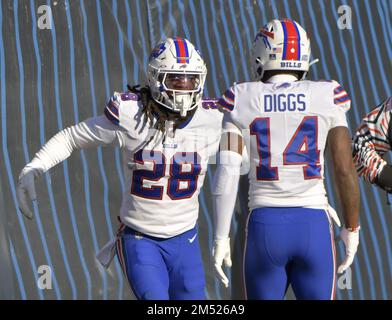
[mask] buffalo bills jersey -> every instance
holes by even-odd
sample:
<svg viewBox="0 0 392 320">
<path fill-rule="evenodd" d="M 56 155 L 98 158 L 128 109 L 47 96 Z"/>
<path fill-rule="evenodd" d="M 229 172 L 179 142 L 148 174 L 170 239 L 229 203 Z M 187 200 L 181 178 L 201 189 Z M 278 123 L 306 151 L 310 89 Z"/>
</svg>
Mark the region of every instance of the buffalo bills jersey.
<svg viewBox="0 0 392 320">
<path fill-rule="evenodd" d="M 346 91 L 336 81 L 294 81 L 278 83 L 247 82 L 235 85 L 226 91 L 219 101 L 220 106 L 228 111 L 225 115 L 223 129 L 227 131 L 234 131 L 244 137 L 250 163 L 249 180 L 250 184 L 249 197 L 249 205 L 251 209 L 262 207 L 298 207 L 325 208 L 328 203 L 324 183 L 324 154 L 329 130 L 338 126 L 343 126 L 347 127 L 346 114 L 350 107 L 350 100 Z"/>
<path fill-rule="evenodd" d="M 167 238 L 178 235 L 195 227 L 199 209 L 198 195 L 203 184 L 209 160 L 217 151 L 221 133 L 222 113 L 217 110 L 212 100 L 204 101 L 188 121 L 175 128 L 172 123 L 167 122 L 165 131 L 155 129 L 156 118 L 151 122 L 143 111 L 143 107 L 138 95 L 131 93 L 115 93 L 108 103 L 102 116 L 90 119 L 75 127 L 73 136 L 76 144 L 80 148 L 88 146 L 113 144 L 120 146 L 122 152 L 126 187 L 123 196 L 120 215 L 122 222 L 137 231 L 154 237 Z"/>
</svg>

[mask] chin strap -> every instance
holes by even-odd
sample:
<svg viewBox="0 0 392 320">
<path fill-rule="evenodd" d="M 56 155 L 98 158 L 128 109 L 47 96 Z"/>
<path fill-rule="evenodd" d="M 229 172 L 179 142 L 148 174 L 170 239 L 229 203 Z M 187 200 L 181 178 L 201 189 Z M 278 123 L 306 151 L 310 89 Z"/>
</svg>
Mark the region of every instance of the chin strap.
<svg viewBox="0 0 392 320">
<path fill-rule="evenodd" d="M 311 66 L 319 62 L 319 59 L 315 59 L 309 63 L 309 66 L 308 71 L 304 72 L 302 77 L 301 80 L 304 80 L 306 77 L 307 73 L 308 73 Z"/>
<path fill-rule="evenodd" d="M 192 104 L 192 96 L 188 94 L 174 94 L 174 102 L 175 106 L 179 108 L 181 117 L 185 117 Z"/>
<path fill-rule="evenodd" d="M 309 63 L 309 68 L 314 64 L 319 62 L 319 59 L 315 59 Z"/>
</svg>

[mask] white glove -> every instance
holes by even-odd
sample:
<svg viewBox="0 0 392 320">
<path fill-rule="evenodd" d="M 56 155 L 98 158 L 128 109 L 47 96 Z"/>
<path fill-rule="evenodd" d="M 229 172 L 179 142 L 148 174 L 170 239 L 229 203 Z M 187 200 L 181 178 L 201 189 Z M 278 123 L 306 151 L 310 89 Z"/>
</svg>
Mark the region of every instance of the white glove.
<svg viewBox="0 0 392 320">
<path fill-rule="evenodd" d="M 348 230 L 344 227 L 341 232 L 339 238 L 344 242 L 346 254 L 344 261 L 342 263 L 338 268 L 338 272 L 339 274 L 343 273 L 346 269 L 348 269 L 353 262 L 359 243 L 359 233 L 360 227 L 359 227 L 353 231 Z"/>
<path fill-rule="evenodd" d="M 213 248 L 212 252 L 215 270 L 219 279 L 223 284 L 227 288 L 229 284 L 229 281 L 222 268 L 223 262 L 229 269 L 232 265 L 231 257 L 230 242 L 230 238 L 225 238 L 223 239 L 215 239 Z"/>
<path fill-rule="evenodd" d="M 36 201 L 36 195 L 34 179 L 39 175 L 39 171 L 33 168 L 29 167 L 25 167 L 19 176 L 19 179 L 17 187 L 17 197 L 19 208 L 24 216 L 31 220 L 33 218 L 33 214 L 29 206 L 27 197 L 26 193 L 27 193 L 31 201 Z"/>
</svg>

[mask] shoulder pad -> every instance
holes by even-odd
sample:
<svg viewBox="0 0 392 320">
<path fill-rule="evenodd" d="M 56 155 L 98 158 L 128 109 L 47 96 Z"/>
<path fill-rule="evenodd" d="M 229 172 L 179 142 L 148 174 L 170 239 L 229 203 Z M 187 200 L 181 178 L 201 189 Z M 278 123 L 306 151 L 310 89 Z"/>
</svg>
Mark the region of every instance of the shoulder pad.
<svg viewBox="0 0 392 320">
<path fill-rule="evenodd" d="M 350 108 L 351 104 L 351 100 L 348 93 L 347 92 L 337 81 L 332 81 L 333 87 L 332 86 L 333 94 L 333 101 L 334 105 L 335 105 L 342 108 L 347 112 Z"/>
<path fill-rule="evenodd" d="M 300 80 L 303 81 L 309 81 L 317 83 L 323 82 L 328 83 L 336 83 L 334 82 L 338 83 L 334 80 L 320 79 L 318 80 Z"/>
<path fill-rule="evenodd" d="M 209 98 L 205 97 L 207 98 L 203 98 L 202 103 L 202 108 L 207 109 L 205 110 L 215 109 L 219 109 L 218 104 L 218 99 L 216 98 Z"/>
<path fill-rule="evenodd" d="M 120 97 L 122 101 L 139 101 L 141 99 L 140 95 L 132 92 L 126 92 L 128 93 L 124 93 L 120 94 Z"/>
<path fill-rule="evenodd" d="M 120 125 L 120 106 L 122 102 L 133 101 L 139 101 L 141 97 L 137 94 L 129 92 L 128 93 L 124 93 L 114 92 L 114 93 L 109 100 L 105 107 L 104 112 L 105 116 L 113 123 L 116 125 Z"/>
<path fill-rule="evenodd" d="M 226 90 L 226 91 L 219 100 L 218 103 L 219 107 L 227 111 L 233 111 L 235 103 L 235 94 L 234 87 L 230 87 L 230 88 Z"/>
</svg>

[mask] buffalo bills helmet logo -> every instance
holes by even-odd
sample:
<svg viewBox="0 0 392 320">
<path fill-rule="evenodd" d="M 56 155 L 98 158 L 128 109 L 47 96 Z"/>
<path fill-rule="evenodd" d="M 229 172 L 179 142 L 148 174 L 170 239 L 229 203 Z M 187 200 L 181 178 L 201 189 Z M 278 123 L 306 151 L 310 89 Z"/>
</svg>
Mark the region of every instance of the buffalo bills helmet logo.
<svg viewBox="0 0 392 320">
<path fill-rule="evenodd" d="M 161 43 L 159 44 L 155 47 L 151 53 L 149 60 L 150 60 L 154 59 L 158 57 L 165 51 L 166 47 L 165 48 L 165 43 Z"/>
</svg>

